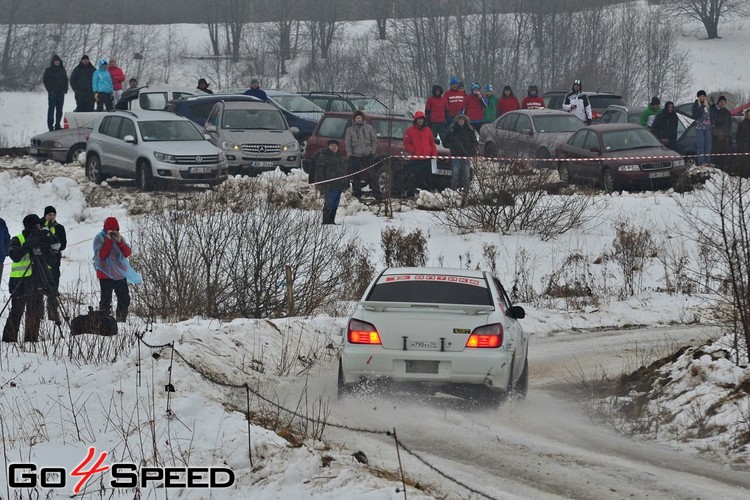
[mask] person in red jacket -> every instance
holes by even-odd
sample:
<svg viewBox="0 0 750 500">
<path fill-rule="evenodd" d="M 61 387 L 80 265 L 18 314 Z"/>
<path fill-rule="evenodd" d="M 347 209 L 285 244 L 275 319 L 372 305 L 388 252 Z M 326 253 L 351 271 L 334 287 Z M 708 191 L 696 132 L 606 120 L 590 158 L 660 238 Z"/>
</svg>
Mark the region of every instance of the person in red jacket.
<svg viewBox="0 0 750 500">
<path fill-rule="evenodd" d="M 121 68 L 117 64 L 116 58 L 110 58 L 107 70 L 108 69 L 113 86 L 113 105 L 115 105 L 120 99 L 123 92 L 123 84 L 126 79 L 124 73 Z"/>
<path fill-rule="evenodd" d="M 447 127 L 447 101 L 443 93 L 443 88 L 437 84 L 432 87 L 432 95 L 427 100 L 425 107 L 425 114 L 434 138 L 441 137 L 439 138 L 444 139 Z"/>
<path fill-rule="evenodd" d="M 447 123 L 452 123 L 453 119 L 460 114 L 463 114 L 464 110 L 464 104 L 465 94 L 463 89 L 459 89 L 459 82 L 455 76 L 452 76 L 450 80 L 450 89 L 444 94 L 447 101 L 447 110 L 448 114 L 447 119 Z"/>
<path fill-rule="evenodd" d="M 528 87 L 528 94 L 523 100 L 521 106 L 522 109 L 541 109 L 545 108 L 545 103 L 542 97 L 538 96 L 538 88 L 535 84 Z"/>
<path fill-rule="evenodd" d="M 481 89 L 479 83 L 474 82 L 471 86 L 471 94 L 467 95 L 464 102 L 465 103 L 466 115 L 468 118 L 471 126 L 478 132 L 484 123 L 484 109 L 485 105 L 482 98 Z"/>
<path fill-rule="evenodd" d="M 516 110 L 520 109 L 520 105 L 517 98 L 513 94 L 511 87 L 506 85 L 503 90 L 503 94 L 499 100 L 497 109 L 499 117 L 510 111 Z"/>
<path fill-rule="evenodd" d="M 425 114 L 421 111 L 417 111 L 414 115 L 413 124 L 406 131 L 403 138 L 404 149 L 412 156 L 417 156 L 417 158 L 412 158 L 406 167 L 405 183 L 406 193 L 407 196 L 415 196 L 417 187 L 430 190 L 432 186 L 431 178 L 432 172 L 430 159 L 437 156 L 437 150 L 431 130 L 427 127 Z"/>
<path fill-rule="evenodd" d="M 124 322 L 127 316 L 130 303 L 128 284 L 128 277 L 132 269 L 127 261 L 132 252 L 130 247 L 119 232 L 119 223 L 115 217 L 109 217 L 105 219 L 102 231 L 95 237 L 93 245 L 94 249 L 94 264 L 100 284 L 101 294 L 99 306 L 99 310 L 107 314 L 111 314 L 112 292 L 116 293 L 117 299 L 116 317 L 118 322 Z"/>
</svg>

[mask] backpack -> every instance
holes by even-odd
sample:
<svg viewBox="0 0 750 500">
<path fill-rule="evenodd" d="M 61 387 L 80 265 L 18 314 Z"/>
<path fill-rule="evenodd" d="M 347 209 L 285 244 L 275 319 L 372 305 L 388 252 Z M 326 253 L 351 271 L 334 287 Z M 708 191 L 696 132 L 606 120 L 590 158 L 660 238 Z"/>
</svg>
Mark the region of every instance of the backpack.
<svg viewBox="0 0 750 500">
<path fill-rule="evenodd" d="M 90 305 L 88 314 L 76 316 L 70 323 L 70 329 L 71 335 L 92 334 L 103 336 L 112 336 L 118 334 L 118 328 L 116 320 L 114 317 L 102 311 L 95 311 Z"/>
</svg>

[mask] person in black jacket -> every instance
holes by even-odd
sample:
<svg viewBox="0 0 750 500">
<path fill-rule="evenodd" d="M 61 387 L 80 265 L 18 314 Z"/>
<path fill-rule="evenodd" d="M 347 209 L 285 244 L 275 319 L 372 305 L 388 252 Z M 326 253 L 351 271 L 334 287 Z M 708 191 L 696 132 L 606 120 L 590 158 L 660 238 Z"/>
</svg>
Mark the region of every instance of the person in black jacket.
<svg viewBox="0 0 750 500">
<path fill-rule="evenodd" d="M 68 77 L 61 58 L 56 54 L 52 56 L 50 66 L 43 72 L 43 84 L 48 93 L 48 103 L 47 126 L 50 131 L 61 129 L 60 122 L 62 118 L 64 101 L 64 97 L 68 90 Z"/>
<path fill-rule="evenodd" d="M 730 111 L 726 107 L 726 96 L 719 96 L 718 102 L 712 110 L 712 115 L 713 129 L 712 131 L 713 153 L 731 153 L 732 125 L 732 119 Z M 722 169 L 726 169 L 729 163 L 727 156 L 718 156 L 715 161 L 716 165 Z"/>
<path fill-rule="evenodd" d="M 52 206 L 47 206 L 44 210 L 44 215 L 42 221 L 42 226 L 48 229 L 51 235 L 55 237 L 60 244 L 59 248 L 53 249 L 47 259 L 52 280 L 50 284 L 55 293 L 48 296 L 47 307 L 47 312 L 48 318 L 59 325 L 61 322 L 57 300 L 60 278 L 61 252 L 67 247 L 67 240 L 64 226 L 56 221 L 56 209 Z"/>
<path fill-rule="evenodd" d="M 468 117 L 462 114 L 458 114 L 454 119 L 446 134 L 445 142 L 445 146 L 450 149 L 452 156 L 461 158 L 455 158 L 451 159 L 452 170 L 451 187 L 454 190 L 461 188 L 468 190 L 471 179 L 471 161 L 468 157 L 472 157 L 476 155 L 478 141 L 474 129 L 470 124 Z"/>
<path fill-rule="evenodd" d="M 651 126 L 652 133 L 660 140 L 662 144 L 673 149 L 677 141 L 677 131 L 679 119 L 674 109 L 674 103 L 668 100 L 661 113 L 656 116 Z"/>
<path fill-rule="evenodd" d="M 323 218 L 322 225 L 335 224 L 335 218 L 342 192 L 349 187 L 349 180 L 344 177 L 347 171 L 347 163 L 344 157 L 339 152 L 339 142 L 335 139 L 329 139 L 327 148 L 319 150 L 315 155 L 315 177 L 317 182 L 321 182 L 317 187 L 324 197 Z"/>
<path fill-rule="evenodd" d="M 73 70 L 70 76 L 70 86 L 74 92 L 76 101 L 76 112 L 93 112 L 95 100 L 92 85 L 93 75 L 96 70 L 90 62 L 88 55 L 83 55 L 79 64 Z"/>
<path fill-rule="evenodd" d="M 199 78 L 197 86 L 197 90 L 199 90 L 205 93 L 209 94 L 213 94 L 212 90 L 208 88 L 209 84 L 205 78 Z"/>
</svg>

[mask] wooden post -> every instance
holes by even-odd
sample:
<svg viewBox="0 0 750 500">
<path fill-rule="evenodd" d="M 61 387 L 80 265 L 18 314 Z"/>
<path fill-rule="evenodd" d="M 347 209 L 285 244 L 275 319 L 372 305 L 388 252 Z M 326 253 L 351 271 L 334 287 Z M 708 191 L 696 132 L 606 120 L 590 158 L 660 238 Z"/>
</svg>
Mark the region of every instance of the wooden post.
<svg viewBox="0 0 750 500">
<path fill-rule="evenodd" d="M 288 310 L 288 316 L 295 316 L 295 308 L 293 290 L 293 279 L 291 266 L 287 264 L 285 267 L 285 272 L 287 292 Z"/>
</svg>

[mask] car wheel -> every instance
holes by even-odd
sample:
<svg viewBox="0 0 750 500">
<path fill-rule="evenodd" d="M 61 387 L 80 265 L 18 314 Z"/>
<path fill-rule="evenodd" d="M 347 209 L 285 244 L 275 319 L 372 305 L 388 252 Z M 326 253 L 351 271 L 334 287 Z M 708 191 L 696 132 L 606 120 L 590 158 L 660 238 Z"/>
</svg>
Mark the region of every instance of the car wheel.
<svg viewBox="0 0 750 500">
<path fill-rule="evenodd" d="M 85 153 L 86 149 L 86 143 L 77 143 L 72 146 L 68 151 L 66 159 L 66 163 L 73 163 L 77 161 L 81 153 Z"/>
<path fill-rule="evenodd" d="M 696 166 L 696 159 L 694 158 L 689 158 L 685 160 L 685 165 L 686 169 L 689 169 L 695 166 Z"/>
<path fill-rule="evenodd" d="M 602 185 L 604 189 L 607 193 L 612 193 L 616 191 L 617 187 L 615 182 L 614 177 L 610 169 L 605 169 L 602 174 Z"/>
<path fill-rule="evenodd" d="M 153 174 L 150 164 L 144 161 L 138 163 L 136 170 L 136 182 L 139 188 L 144 191 L 150 191 L 154 189 L 154 185 Z"/>
<path fill-rule="evenodd" d="M 570 172 L 569 171 L 569 167 L 565 164 L 560 164 L 558 171 L 560 179 L 561 182 L 565 184 L 570 184 L 571 180 Z"/>
<path fill-rule="evenodd" d="M 102 182 L 104 178 L 102 172 L 101 161 L 97 154 L 92 154 L 88 156 L 86 163 L 86 175 L 90 181 L 98 184 Z"/>
<path fill-rule="evenodd" d="M 487 143 L 484 148 L 484 156 L 487 157 L 492 158 L 497 157 L 497 149 L 494 143 Z"/>
<path fill-rule="evenodd" d="M 551 154 L 549 150 L 545 148 L 540 148 L 536 154 L 536 158 L 541 161 L 535 162 L 535 168 L 539 169 L 544 168 L 554 168 L 552 162 L 548 161 L 551 157 Z"/>
<path fill-rule="evenodd" d="M 383 194 L 384 197 L 388 197 L 389 192 L 392 197 L 400 197 L 403 191 L 402 187 L 398 181 L 398 177 L 394 175 L 397 168 L 395 164 L 390 164 L 392 165 L 385 164 L 378 169 L 376 175 L 376 179 L 379 191 Z"/>
<path fill-rule="evenodd" d="M 526 358 L 524 362 L 524 367 L 522 371 L 521 375 L 518 381 L 513 390 L 512 395 L 520 399 L 525 399 L 527 395 L 528 389 L 529 372 L 528 374 L 529 367 L 528 358 Z"/>
<path fill-rule="evenodd" d="M 341 359 L 339 359 L 338 377 L 337 388 L 337 397 L 339 400 L 349 396 L 352 394 L 352 384 L 345 384 L 344 381 L 343 368 Z"/>
</svg>

